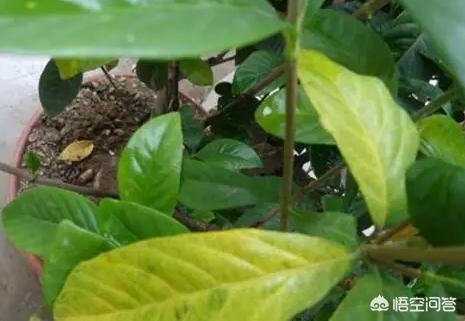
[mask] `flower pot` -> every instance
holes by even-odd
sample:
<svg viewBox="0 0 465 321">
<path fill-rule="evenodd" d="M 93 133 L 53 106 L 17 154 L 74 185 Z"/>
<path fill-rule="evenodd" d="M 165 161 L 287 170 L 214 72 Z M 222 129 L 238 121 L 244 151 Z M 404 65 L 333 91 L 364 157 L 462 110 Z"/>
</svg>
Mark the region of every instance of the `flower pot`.
<svg viewBox="0 0 465 321">
<path fill-rule="evenodd" d="M 33 129 L 40 121 L 44 111 L 41 109 L 33 115 L 23 130 L 17 143 L 12 164 L 17 168 L 21 168 L 23 163 L 23 156 L 28 143 L 28 139 Z M 24 253 L 27 260 L 36 275 L 39 279 L 42 278 L 43 272 L 43 263 L 41 258 L 28 253 Z M 20 179 L 16 176 L 9 176 L 7 202 L 10 202 L 17 197 L 20 189 Z M 85 79 L 84 83 L 96 82 L 105 80 L 104 75 L 96 75 Z M 180 98 L 195 104 L 195 100 L 184 93 L 180 92 Z M 134 78 L 135 74 L 123 74 L 122 76 L 126 78 Z M 197 105 L 196 108 L 202 108 Z"/>
</svg>

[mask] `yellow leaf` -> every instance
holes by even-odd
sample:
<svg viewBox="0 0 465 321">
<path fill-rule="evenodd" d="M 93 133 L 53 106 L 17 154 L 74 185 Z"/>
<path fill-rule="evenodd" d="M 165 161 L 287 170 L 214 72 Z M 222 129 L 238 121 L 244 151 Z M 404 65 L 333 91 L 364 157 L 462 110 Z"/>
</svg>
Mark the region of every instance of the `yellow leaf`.
<svg viewBox="0 0 465 321">
<path fill-rule="evenodd" d="M 275 321 L 288 321 L 297 313 L 319 302 L 349 270 L 354 255 L 338 244 L 322 239 L 294 233 L 285 233 L 247 229 L 205 233 L 191 233 L 175 236 L 155 238 L 111 251 L 82 263 L 73 270 L 54 306 L 54 317 L 56 321 L 202 321 L 242 321 L 246 320 Z"/>
<path fill-rule="evenodd" d="M 90 156 L 94 148 L 93 142 L 89 140 L 80 140 L 72 143 L 65 148 L 62 152 L 59 157 L 60 160 L 67 161 L 75 162 L 80 161 Z"/>
<path fill-rule="evenodd" d="M 394 100 L 385 84 L 377 78 L 359 75 L 334 62 L 319 52 L 311 50 L 302 50 L 300 54 L 299 77 L 303 87 L 317 112 L 322 126 L 332 135 L 359 186 L 367 204 L 372 219 L 378 227 L 397 224 L 405 220 L 407 215 L 406 171 L 416 158 L 419 141 L 419 134 L 408 114 Z"/>
<path fill-rule="evenodd" d="M 411 225 L 408 225 L 408 226 L 391 237 L 391 240 L 394 241 L 404 241 L 409 239 L 418 234 L 418 229 Z"/>
</svg>

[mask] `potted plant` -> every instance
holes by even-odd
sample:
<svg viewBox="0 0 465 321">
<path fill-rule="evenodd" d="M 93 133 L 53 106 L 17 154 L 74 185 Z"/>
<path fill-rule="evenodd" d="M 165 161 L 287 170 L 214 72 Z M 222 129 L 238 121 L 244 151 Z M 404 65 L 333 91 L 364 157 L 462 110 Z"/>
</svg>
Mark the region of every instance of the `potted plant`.
<svg viewBox="0 0 465 321">
<path fill-rule="evenodd" d="M 47 53 L 58 57 L 139 55 L 138 76 L 151 87 L 166 88 L 165 109 L 136 130 L 120 154 L 117 165 L 117 191 L 65 184 L 3 165 L 0 169 L 47 186 L 29 188 L 3 209 L 3 222 L 9 239 L 19 248 L 44 258 L 43 291 L 56 321 L 127 320 L 333 320 L 454 320 L 463 316 L 465 248 L 463 190 L 465 137 L 460 127 L 464 60 L 457 52 L 465 28 L 460 15 L 465 7 L 460 0 L 401 1 L 401 5 L 378 0 L 371 0 L 360 6 L 354 2 L 288 1 L 286 11 L 280 1 L 181 1 L 175 2 L 155 1 L 141 3 L 29 4 L 10 2 L 0 9 L 0 16 L 13 15 L 15 19 L 0 19 L 0 24 L 7 33 L 0 49 L 30 53 Z M 177 89 L 181 71 L 188 79 L 205 80 L 209 69 L 199 57 L 210 52 L 225 52 L 235 47 L 237 68 L 232 84 L 220 83 L 214 88 L 220 97 L 217 111 L 198 121 L 190 109 L 180 108 Z M 53 24 L 65 22 L 64 27 L 50 34 L 49 42 L 31 41 L 33 36 Z M 77 25 L 84 35 L 76 42 L 67 38 Z M 276 166 L 276 155 L 284 160 Z M 82 194 L 99 197 L 92 200 Z"/>
</svg>

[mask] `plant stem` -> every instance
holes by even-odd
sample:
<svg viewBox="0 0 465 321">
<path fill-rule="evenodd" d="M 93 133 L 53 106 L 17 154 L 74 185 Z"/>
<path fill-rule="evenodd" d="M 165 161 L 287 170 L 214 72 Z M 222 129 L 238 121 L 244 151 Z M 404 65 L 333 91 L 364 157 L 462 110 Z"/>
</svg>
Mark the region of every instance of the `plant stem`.
<svg viewBox="0 0 465 321">
<path fill-rule="evenodd" d="M 409 262 L 425 262 L 451 264 L 465 264 L 465 247 L 449 247 L 427 248 L 414 248 L 394 246 L 384 245 L 364 245 L 361 249 L 364 254 L 375 261 L 395 261 L 397 260 Z"/>
<path fill-rule="evenodd" d="M 116 192 L 98 190 L 82 186 L 74 185 L 42 177 L 37 177 L 33 174 L 27 170 L 20 169 L 1 162 L 0 163 L 0 171 L 25 179 L 33 183 L 40 185 L 48 186 L 57 187 L 84 194 L 97 197 L 108 197 L 117 198 L 118 196 Z"/>
<path fill-rule="evenodd" d="M 424 117 L 428 116 L 432 114 L 438 110 L 445 104 L 451 100 L 455 97 L 455 91 L 454 89 L 450 89 L 434 100 L 416 112 L 412 116 L 414 120 L 418 120 Z"/>
<path fill-rule="evenodd" d="M 183 100 L 187 101 L 192 105 L 195 110 L 199 112 L 199 114 L 203 117 L 207 117 L 210 115 L 200 104 L 196 102 L 193 98 L 186 94 L 181 91 L 179 91 L 180 99 Z"/>
<path fill-rule="evenodd" d="M 318 179 L 311 182 L 299 190 L 292 198 L 292 202 L 294 203 L 299 201 L 307 194 L 311 192 L 320 187 L 330 179 L 336 174 L 343 170 L 346 166 L 344 163 L 339 163 L 330 169 L 326 172 L 319 178 Z"/>
<path fill-rule="evenodd" d="M 281 215 L 280 222 L 281 230 L 288 231 L 289 214 L 292 195 L 293 174 L 294 166 L 295 130 L 295 114 L 297 102 L 297 90 L 298 84 L 297 65 L 299 42 L 299 21 L 301 5 L 301 0 L 289 0 L 287 13 L 289 23 L 294 27 L 289 29 L 286 36 L 287 44 L 285 62 L 285 69 L 287 81 L 286 86 L 286 125 L 284 146 L 283 173 L 283 179 L 280 200 L 280 205 Z"/>
<path fill-rule="evenodd" d="M 175 111 L 179 110 L 179 77 L 180 79 L 179 62 L 175 61 L 170 63 L 168 69 L 167 98 L 168 96 L 168 111 Z"/>
<path fill-rule="evenodd" d="M 119 90 L 118 89 L 111 76 L 105 67 L 106 66 L 102 66 L 100 67 L 102 71 L 107 79 L 111 84 L 115 90 Z"/>
<path fill-rule="evenodd" d="M 379 235 L 374 241 L 375 244 L 381 244 L 389 240 L 394 236 L 405 229 L 406 228 L 411 225 L 411 221 L 412 220 L 408 219 L 401 223 L 397 226 Z"/>
<path fill-rule="evenodd" d="M 66 183 L 42 177 L 37 177 L 29 171 L 25 170 L 0 162 L 0 172 L 2 172 L 13 175 L 20 178 L 25 179 L 32 183 L 39 185 L 56 187 L 79 193 L 86 195 L 102 198 L 105 197 L 116 198 L 114 199 L 120 198 L 116 192 L 95 189 Z M 206 231 L 219 230 L 219 227 L 213 224 L 208 224 L 196 221 L 183 212 L 175 211 L 174 217 L 180 222 L 187 226 L 191 231 Z"/>
<path fill-rule="evenodd" d="M 374 261 L 374 263 L 393 269 L 397 270 L 405 276 L 412 278 L 428 279 L 433 280 L 439 282 L 443 284 L 448 284 L 452 286 L 465 288 L 465 282 L 455 279 L 450 278 L 442 275 L 438 275 L 427 271 L 423 271 L 401 264 L 391 261 L 387 261 L 377 260 L 379 261 Z"/>
<path fill-rule="evenodd" d="M 354 15 L 358 18 L 366 19 L 377 11 L 381 9 L 385 6 L 391 2 L 391 0 L 370 0 L 361 6 L 360 9 L 355 12 Z"/>
<path fill-rule="evenodd" d="M 410 278 L 424 278 L 425 274 L 420 270 L 403 265 L 392 261 L 376 260 L 372 262 L 386 267 L 389 268 L 397 270 L 402 274 Z"/>
<path fill-rule="evenodd" d="M 207 60 L 208 65 L 211 67 L 213 67 L 224 63 L 230 61 L 235 60 L 236 56 L 237 55 L 233 55 L 229 57 L 225 58 L 225 57 L 229 52 L 230 51 L 225 51 L 214 57 L 212 57 Z"/>
<path fill-rule="evenodd" d="M 233 107 L 244 101 L 250 97 L 254 97 L 258 93 L 264 89 L 274 81 L 278 78 L 283 75 L 284 71 L 284 64 L 275 68 L 268 76 L 253 87 L 244 93 L 237 97 L 227 105 L 219 111 L 211 116 L 220 116 Z"/>
<path fill-rule="evenodd" d="M 340 163 L 335 166 L 322 175 L 319 179 L 313 181 L 308 184 L 300 189 L 291 199 L 291 203 L 294 203 L 302 199 L 306 194 L 310 193 L 320 187 L 324 184 L 331 178 L 345 168 L 345 163 Z M 250 226 L 252 227 L 259 227 L 263 225 L 268 222 L 280 213 L 280 207 L 271 212 L 266 215 L 263 219 Z"/>
<path fill-rule="evenodd" d="M 191 231 L 199 231 L 197 232 L 212 231 L 219 230 L 221 229 L 217 226 L 213 224 L 209 224 L 198 221 L 188 216 L 187 214 L 180 210 L 175 210 L 173 217 L 180 222 L 189 227 Z"/>
</svg>

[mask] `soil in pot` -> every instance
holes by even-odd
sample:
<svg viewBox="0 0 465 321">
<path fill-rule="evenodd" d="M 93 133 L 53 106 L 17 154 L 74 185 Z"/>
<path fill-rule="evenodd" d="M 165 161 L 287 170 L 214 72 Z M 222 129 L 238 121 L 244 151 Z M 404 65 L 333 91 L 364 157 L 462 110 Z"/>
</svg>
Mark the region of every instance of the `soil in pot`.
<svg viewBox="0 0 465 321">
<path fill-rule="evenodd" d="M 39 175 L 69 183 L 99 189 L 114 191 L 116 186 L 116 168 L 120 153 L 133 133 L 154 114 L 161 112 L 160 101 L 155 93 L 136 78 L 128 77 L 115 77 L 116 89 L 103 77 L 85 83 L 73 103 L 61 114 L 53 118 L 46 115 L 42 116 L 28 136 L 25 154 L 30 151 L 35 153 L 41 158 L 41 165 Z M 94 144 L 94 150 L 89 157 L 79 162 L 66 162 L 59 159 L 59 155 L 65 147 L 77 140 L 91 140 Z M 29 182 L 22 181 L 21 189 L 28 188 Z"/>
</svg>

